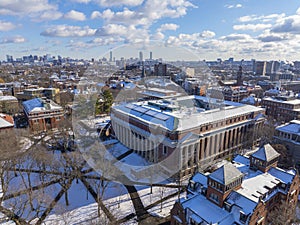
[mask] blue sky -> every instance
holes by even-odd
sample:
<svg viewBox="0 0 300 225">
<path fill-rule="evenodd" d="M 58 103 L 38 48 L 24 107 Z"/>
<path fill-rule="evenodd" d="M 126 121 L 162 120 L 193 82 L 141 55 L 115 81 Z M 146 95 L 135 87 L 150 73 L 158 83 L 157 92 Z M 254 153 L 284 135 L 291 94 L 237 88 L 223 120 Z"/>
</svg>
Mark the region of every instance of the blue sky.
<svg viewBox="0 0 300 225">
<path fill-rule="evenodd" d="M 188 59 L 187 54 L 183 55 L 172 53 L 170 49 L 181 48 L 188 49 L 200 59 L 214 60 L 220 57 L 224 59 L 232 57 L 238 60 L 252 58 L 270 60 L 300 60 L 300 2 L 296 0 L 191 0 L 72 0 L 68 1 L 56 0 L 0 0 L 0 59 L 5 59 L 6 54 L 12 55 L 16 58 L 25 55 L 43 55 L 47 53 L 76 58 L 100 58 L 111 49 L 124 45 L 137 46 L 129 51 L 133 57 L 138 57 L 138 50 L 153 51 L 154 58 L 167 57 L 168 48 L 172 59 Z M 150 49 L 149 44 L 153 42 L 162 47 Z M 121 56 L 115 53 L 116 57 Z"/>
</svg>

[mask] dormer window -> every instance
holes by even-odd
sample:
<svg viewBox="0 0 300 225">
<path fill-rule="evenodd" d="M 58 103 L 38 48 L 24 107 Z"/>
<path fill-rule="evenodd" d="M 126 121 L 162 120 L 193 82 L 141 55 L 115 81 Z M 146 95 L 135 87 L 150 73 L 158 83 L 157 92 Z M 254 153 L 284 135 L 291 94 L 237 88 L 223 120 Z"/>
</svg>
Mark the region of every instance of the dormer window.
<svg viewBox="0 0 300 225">
<path fill-rule="evenodd" d="M 231 208 L 232 205 L 230 203 L 226 202 L 224 202 L 224 209 L 229 212 L 230 212 Z"/>
<path fill-rule="evenodd" d="M 190 181 L 189 186 L 189 187 L 193 192 L 195 189 L 195 185 L 194 181 Z"/>
<path fill-rule="evenodd" d="M 247 217 L 248 217 L 244 212 L 240 211 L 240 216 L 239 220 L 243 223 L 245 223 L 247 221 Z"/>
<path fill-rule="evenodd" d="M 286 188 L 286 184 L 282 183 L 281 182 L 280 187 L 281 189 L 285 190 Z"/>
</svg>

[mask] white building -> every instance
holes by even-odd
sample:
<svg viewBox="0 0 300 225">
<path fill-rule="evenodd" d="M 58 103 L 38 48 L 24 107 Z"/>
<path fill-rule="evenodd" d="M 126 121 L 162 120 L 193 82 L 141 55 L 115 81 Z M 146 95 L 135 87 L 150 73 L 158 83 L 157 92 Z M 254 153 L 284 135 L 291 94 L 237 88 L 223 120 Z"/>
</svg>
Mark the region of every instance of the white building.
<svg viewBox="0 0 300 225">
<path fill-rule="evenodd" d="M 131 103 L 125 103 L 113 106 L 111 113 L 112 127 L 117 138 L 125 145 L 149 160 L 156 163 L 161 163 L 171 173 L 181 171 L 180 178 L 192 174 L 197 168 L 206 166 L 212 163 L 217 159 L 229 156 L 248 145 L 255 144 L 255 135 L 248 136 L 250 131 L 257 129 L 263 124 L 264 119 L 262 115 L 264 111 L 260 108 L 254 106 L 231 102 L 220 102 L 215 99 L 210 99 L 199 96 L 187 96 L 174 99 L 170 99 Z"/>
</svg>

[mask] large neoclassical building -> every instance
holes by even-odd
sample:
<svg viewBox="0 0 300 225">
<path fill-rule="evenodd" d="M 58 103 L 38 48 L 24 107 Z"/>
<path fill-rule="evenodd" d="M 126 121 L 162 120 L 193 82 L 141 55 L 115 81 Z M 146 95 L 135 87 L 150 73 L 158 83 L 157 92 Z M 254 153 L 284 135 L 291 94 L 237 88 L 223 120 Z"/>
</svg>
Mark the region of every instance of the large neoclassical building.
<svg viewBox="0 0 300 225">
<path fill-rule="evenodd" d="M 167 171 L 180 171 L 179 175 L 181 178 L 191 174 L 197 169 L 205 167 L 212 164 L 215 160 L 229 156 L 248 145 L 250 146 L 255 145 L 258 138 L 255 131 L 263 125 L 264 119 L 264 109 L 253 106 L 237 103 L 198 96 L 184 96 L 182 97 L 142 102 L 124 103 L 113 106 L 111 112 L 111 118 L 113 130 L 115 135 L 124 145 L 133 150 L 148 160 L 155 163 L 160 163 Z"/>
</svg>

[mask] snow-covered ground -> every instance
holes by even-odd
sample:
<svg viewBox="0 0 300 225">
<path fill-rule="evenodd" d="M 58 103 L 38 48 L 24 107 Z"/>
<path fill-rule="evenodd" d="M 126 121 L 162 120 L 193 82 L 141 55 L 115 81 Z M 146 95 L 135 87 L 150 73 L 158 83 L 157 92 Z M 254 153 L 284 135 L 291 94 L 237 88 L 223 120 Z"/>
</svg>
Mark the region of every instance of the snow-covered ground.
<svg viewBox="0 0 300 225">
<path fill-rule="evenodd" d="M 97 217 L 97 203 L 92 203 L 85 205 L 89 201 L 83 196 L 79 198 L 75 198 L 76 205 L 82 205 L 81 207 L 75 208 L 66 212 L 62 213 L 52 214 L 45 220 L 45 224 L 50 225 L 54 224 L 61 225 L 65 224 L 66 220 L 70 224 L 83 224 L 90 219 Z M 128 193 L 122 195 L 104 200 L 104 203 L 106 206 L 117 219 L 121 219 L 130 214 L 135 212 L 132 202 Z M 161 196 L 166 197 L 171 194 L 175 193 L 177 189 L 169 188 L 153 187 L 151 195 L 150 192 L 150 187 L 139 186 L 136 188 L 140 189 L 138 192 L 145 207 L 161 199 Z M 164 201 L 162 205 L 160 203 L 147 211 L 155 216 L 164 217 L 169 215 L 172 208 L 175 202 L 178 198 L 177 195 L 165 201 Z M 122 224 L 138 224 L 135 219 L 131 219 L 133 220 L 128 221 Z M 185 194 L 181 194 L 180 198 L 186 195 Z M 78 188 L 77 191 L 81 191 Z M 163 195 L 161 194 L 163 189 Z M 71 200 L 71 194 L 70 197 Z"/>
</svg>

